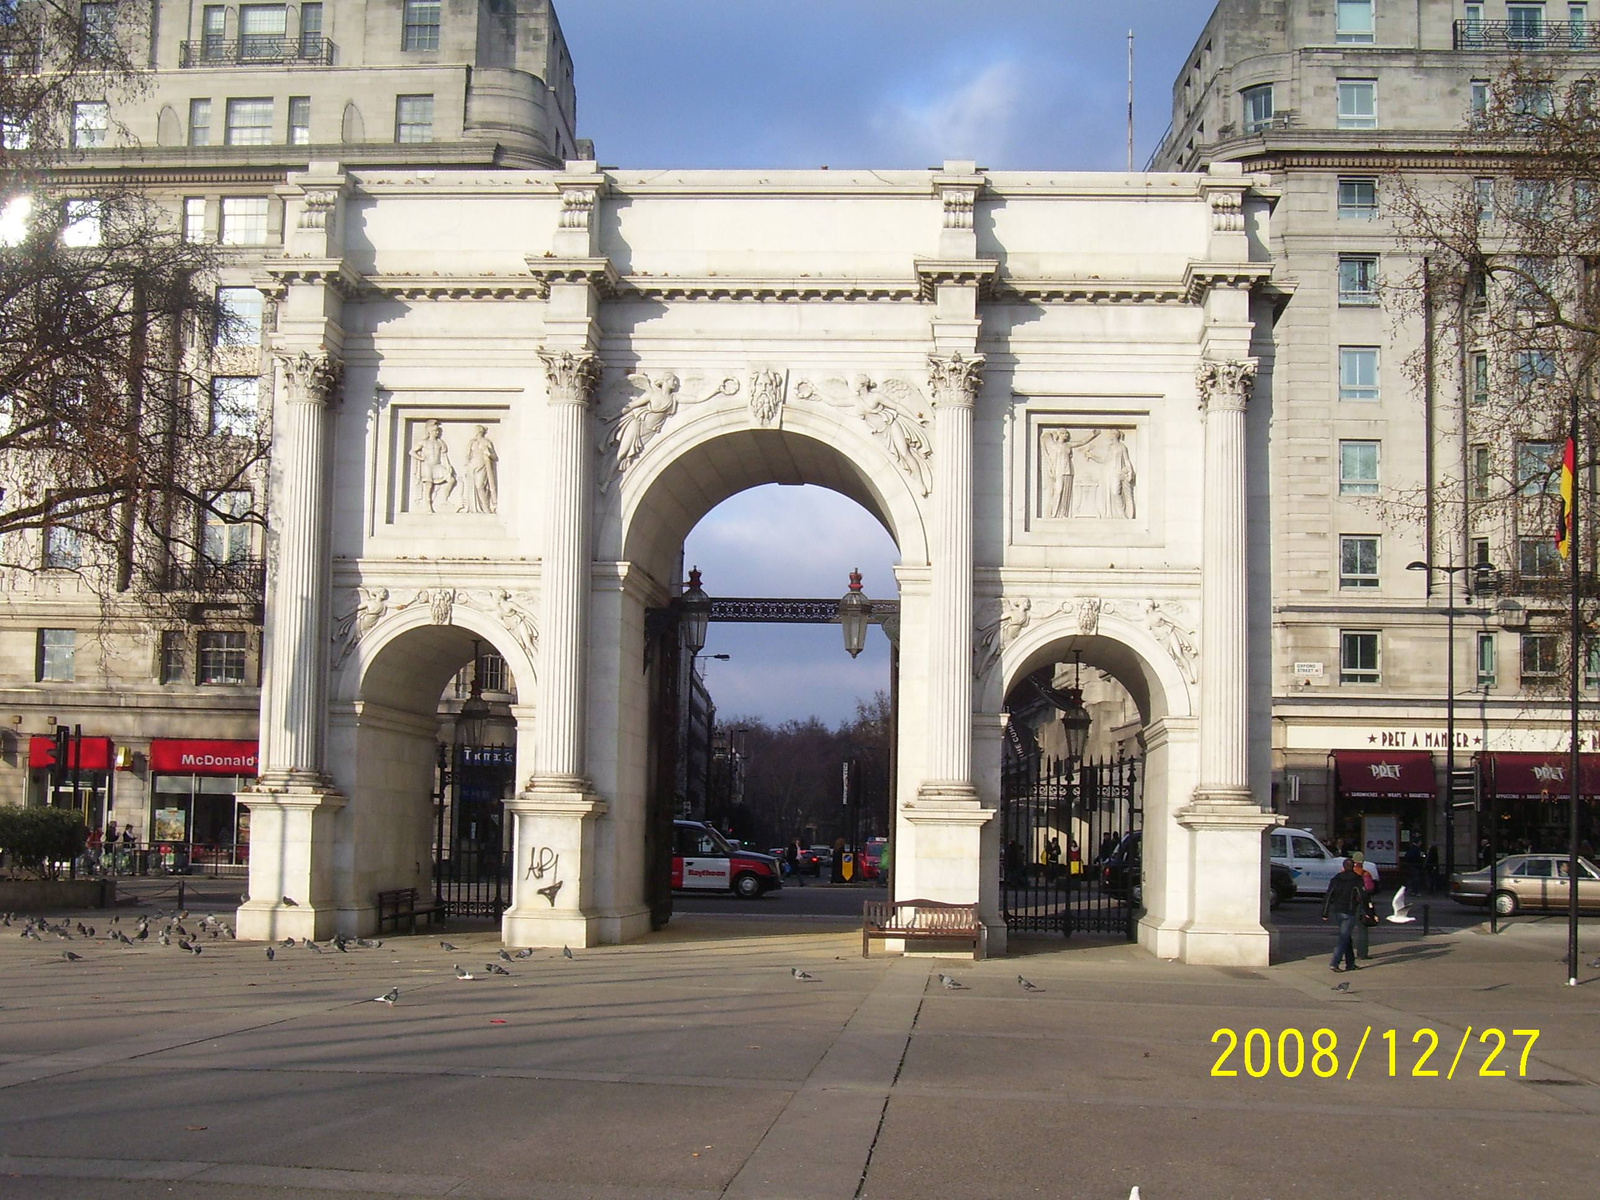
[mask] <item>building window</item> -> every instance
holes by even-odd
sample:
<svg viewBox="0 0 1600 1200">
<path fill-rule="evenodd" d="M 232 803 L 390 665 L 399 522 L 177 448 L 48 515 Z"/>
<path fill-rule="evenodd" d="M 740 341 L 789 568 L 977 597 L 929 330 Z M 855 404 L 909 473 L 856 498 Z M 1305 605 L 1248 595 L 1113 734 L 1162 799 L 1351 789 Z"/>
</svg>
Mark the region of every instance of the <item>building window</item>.
<svg viewBox="0 0 1600 1200">
<path fill-rule="evenodd" d="M 239 9 L 240 58 L 247 61 L 277 61 L 284 57 L 287 28 L 287 10 L 285 5 L 244 5 Z"/>
<path fill-rule="evenodd" d="M 311 140 L 310 133 L 310 97 L 290 97 L 288 113 L 288 139 L 290 145 L 309 145 Z"/>
<path fill-rule="evenodd" d="M 1553 188 L 1550 180 L 1518 178 L 1514 183 L 1512 197 L 1512 211 L 1518 216 L 1532 220 L 1544 219 L 1550 213 Z"/>
<path fill-rule="evenodd" d="M 1543 536 L 1539 537 L 1526 537 L 1519 539 L 1519 573 L 1526 578 L 1538 579 L 1558 574 L 1560 569 L 1559 553 L 1552 537 Z"/>
<path fill-rule="evenodd" d="M 106 101 L 85 101 L 73 103 L 73 120 L 72 143 L 75 148 L 90 149 L 102 147 L 107 143 L 109 124 L 109 110 Z"/>
<path fill-rule="evenodd" d="M 1584 682 L 1584 688 L 1591 690 L 1600 689 L 1600 643 L 1591 640 L 1586 643 L 1584 657 L 1585 661 Z"/>
<path fill-rule="evenodd" d="M 1508 39 L 1513 42 L 1536 43 L 1544 40 L 1545 8 L 1544 3 L 1508 3 L 1506 9 Z"/>
<path fill-rule="evenodd" d="M 204 560 L 213 564 L 237 563 L 251 558 L 252 542 L 252 527 L 247 521 L 251 508 L 251 497 L 249 491 L 235 490 L 216 494 L 202 511 L 202 526 L 201 549 Z"/>
<path fill-rule="evenodd" d="M 75 678 L 75 629 L 39 629 L 38 634 L 37 659 L 37 680 L 41 682 L 73 682 Z"/>
<path fill-rule="evenodd" d="M 16 151 L 28 149 L 31 143 L 31 128 L 25 120 L 19 120 L 8 116 L 0 115 L 0 148 Z"/>
<path fill-rule="evenodd" d="M 219 317 L 214 344 L 219 347 L 250 347 L 259 346 L 262 326 L 263 295 L 254 287 L 218 287 L 216 293 Z"/>
<path fill-rule="evenodd" d="M 182 631 L 169 631 L 161 632 L 160 655 L 160 683 L 166 684 L 188 683 L 188 635 Z"/>
<path fill-rule="evenodd" d="M 1476 636 L 1476 680 L 1478 688 L 1490 688 L 1496 686 L 1497 647 L 1495 634 L 1487 632 L 1479 632 Z"/>
<path fill-rule="evenodd" d="M 81 248 L 99 246 L 102 240 L 103 202 L 93 199 L 66 200 L 63 209 L 63 225 L 61 233 L 61 241 L 64 246 Z"/>
<path fill-rule="evenodd" d="M 1521 644 L 1521 674 L 1524 681 L 1542 683 L 1559 678 L 1561 640 L 1559 635 L 1548 633 L 1531 633 L 1522 635 Z"/>
<path fill-rule="evenodd" d="M 82 536 L 78 528 L 68 525 L 50 521 L 45 524 L 43 531 L 43 550 L 42 567 L 47 570 L 79 570 L 83 564 Z"/>
<path fill-rule="evenodd" d="M 409 51 L 427 51 L 439 49 L 441 0 L 404 0 L 404 24 L 402 49 Z"/>
<path fill-rule="evenodd" d="M 434 99 L 432 95 L 410 95 L 396 97 L 396 142 L 401 143 L 426 143 L 433 141 L 433 119 Z"/>
<path fill-rule="evenodd" d="M 1477 220 L 1484 223 L 1492 222 L 1495 218 L 1495 180 L 1491 177 L 1480 177 L 1474 179 L 1474 195 Z"/>
<path fill-rule="evenodd" d="M 1378 304 L 1377 279 L 1377 257 L 1372 255 L 1340 255 L 1338 262 L 1338 301 L 1341 306 L 1368 306 Z"/>
<path fill-rule="evenodd" d="M 300 58 L 319 59 L 323 53 L 323 3 L 305 3 L 300 6 Z"/>
<path fill-rule="evenodd" d="M 1527 131 L 1535 131 L 1554 114 L 1553 84 L 1548 81 L 1526 81 L 1516 85 L 1511 97 L 1511 114 L 1516 125 Z"/>
<path fill-rule="evenodd" d="M 1374 402 L 1379 399 L 1378 380 L 1378 348 L 1344 346 L 1339 349 L 1339 397 L 1341 401 L 1364 402 Z"/>
<path fill-rule="evenodd" d="M 216 60 L 225 57 L 226 6 L 218 5 L 207 5 L 202 9 L 202 57 L 208 60 Z"/>
<path fill-rule="evenodd" d="M 1269 84 L 1244 89 L 1241 94 L 1243 106 L 1243 127 L 1246 134 L 1256 133 L 1271 126 L 1274 116 L 1273 87 Z"/>
<path fill-rule="evenodd" d="M 1484 568 L 1493 569 L 1490 557 L 1490 544 L 1488 538 L 1473 538 L 1470 545 L 1471 553 L 1471 561 L 1474 568 Z"/>
<path fill-rule="evenodd" d="M 1380 681 L 1379 662 L 1379 633 L 1375 631 L 1340 631 L 1340 683 L 1345 684 L 1375 684 Z"/>
<path fill-rule="evenodd" d="M 225 245 L 264 245 L 267 240 L 268 197 L 224 197 L 221 202 L 220 242 Z"/>
<path fill-rule="evenodd" d="M 1480 501 L 1486 500 L 1490 497 L 1491 474 L 1492 470 L 1490 452 L 1488 445 L 1477 444 L 1470 447 L 1469 455 L 1470 461 L 1470 495 L 1473 500 Z"/>
<path fill-rule="evenodd" d="M 204 197 L 186 197 L 184 201 L 183 228 L 184 241 L 192 243 L 202 243 L 206 241 L 206 201 Z"/>
<path fill-rule="evenodd" d="M 226 144 L 239 146 L 246 145 L 268 145 L 272 142 L 273 114 L 274 103 L 271 97 L 228 99 L 226 107 Z"/>
<path fill-rule="evenodd" d="M 102 59 L 112 57 L 116 49 L 115 35 L 116 3 L 95 2 L 80 4 L 79 50 L 82 57 L 90 59 Z"/>
<path fill-rule="evenodd" d="M 1371 220 L 1377 216 L 1377 202 L 1376 179 L 1368 177 L 1355 178 L 1340 178 L 1338 182 L 1338 217 L 1342 220 Z"/>
<path fill-rule="evenodd" d="M 1588 18 L 1588 7 L 1586 3 L 1569 3 L 1567 9 L 1569 28 L 1569 45 L 1574 48 L 1585 48 L 1589 42 L 1587 22 Z"/>
<path fill-rule="evenodd" d="M 1339 443 L 1340 457 L 1339 494 L 1344 495 L 1376 495 L 1379 489 L 1379 441 L 1344 440 Z"/>
<path fill-rule="evenodd" d="M 1469 354 L 1468 364 L 1470 389 L 1469 396 L 1470 403 L 1474 405 L 1486 405 L 1490 398 L 1489 371 L 1489 360 L 1486 352 L 1474 351 Z"/>
<path fill-rule="evenodd" d="M 210 98 L 198 98 L 190 100 L 189 113 L 189 145 L 195 147 L 211 145 L 211 120 L 212 104 Z"/>
<path fill-rule="evenodd" d="M 211 382 L 211 406 L 209 426 L 211 434 L 244 437 L 254 436 L 258 410 L 257 391 L 258 382 L 256 376 L 214 376 Z"/>
<path fill-rule="evenodd" d="M 1597 205 L 1597 194 L 1594 182 L 1586 179 L 1574 180 L 1572 187 L 1572 197 L 1573 215 L 1578 221 L 1592 222 L 1600 212 L 1600 205 Z"/>
<path fill-rule="evenodd" d="M 1374 0 L 1337 0 L 1336 13 L 1335 42 L 1346 44 L 1374 42 Z"/>
<path fill-rule="evenodd" d="M 213 685 L 242 685 L 245 681 L 246 651 L 246 633 L 240 632 L 208 631 L 200 634 L 199 663 L 199 683 Z"/>
<path fill-rule="evenodd" d="M 1519 494 L 1525 496 L 1538 496 L 1555 493 L 1556 475 L 1560 465 L 1560 447 L 1556 442 L 1536 441 L 1522 441 L 1517 444 L 1516 475 Z"/>
<path fill-rule="evenodd" d="M 1553 355 L 1550 351 L 1542 349 L 1531 349 L 1518 352 L 1516 369 L 1518 384 L 1524 387 L 1532 387 L 1547 383 L 1556 377 L 1556 363 Z"/>
<path fill-rule="evenodd" d="M 1376 80 L 1339 80 L 1337 86 L 1338 106 L 1337 127 L 1341 129 L 1377 129 L 1376 104 Z"/>
<path fill-rule="evenodd" d="M 1475 121 L 1481 121 L 1487 116 L 1490 96 L 1490 80 L 1476 79 L 1470 82 L 1469 116 Z"/>
<path fill-rule="evenodd" d="M 1379 554 L 1379 539 L 1374 536 L 1342 536 L 1340 540 L 1340 580 L 1339 585 L 1341 589 L 1373 589 L 1379 586 L 1378 560 Z"/>
</svg>

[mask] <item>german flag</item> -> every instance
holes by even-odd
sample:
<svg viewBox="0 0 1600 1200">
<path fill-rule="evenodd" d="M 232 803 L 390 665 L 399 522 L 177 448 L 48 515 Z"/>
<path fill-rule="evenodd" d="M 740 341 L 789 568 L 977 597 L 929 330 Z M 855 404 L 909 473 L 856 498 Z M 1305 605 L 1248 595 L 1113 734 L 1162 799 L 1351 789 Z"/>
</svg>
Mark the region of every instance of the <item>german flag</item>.
<svg viewBox="0 0 1600 1200">
<path fill-rule="evenodd" d="M 1564 559 L 1570 558 L 1574 510 L 1575 480 L 1575 440 L 1569 437 L 1564 444 L 1559 489 L 1561 500 L 1561 512 L 1556 541 L 1559 554 Z"/>
</svg>

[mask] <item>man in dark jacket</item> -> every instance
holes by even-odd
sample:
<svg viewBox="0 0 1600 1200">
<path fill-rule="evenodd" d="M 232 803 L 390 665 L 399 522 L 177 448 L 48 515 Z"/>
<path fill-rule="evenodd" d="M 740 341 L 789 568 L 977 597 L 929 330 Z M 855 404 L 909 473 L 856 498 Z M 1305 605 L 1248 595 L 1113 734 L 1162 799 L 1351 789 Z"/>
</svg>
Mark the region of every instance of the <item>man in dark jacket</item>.
<svg viewBox="0 0 1600 1200">
<path fill-rule="evenodd" d="M 1331 913 L 1339 918 L 1339 938 L 1329 968 L 1334 971 L 1358 969 L 1353 946 L 1354 928 L 1367 899 L 1364 882 L 1354 869 L 1353 861 L 1346 858 L 1340 873 L 1329 882 L 1322 910 L 1322 920 L 1327 921 Z M 1345 967 L 1340 967 L 1341 958 L 1345 960 Z"/>
</svg>

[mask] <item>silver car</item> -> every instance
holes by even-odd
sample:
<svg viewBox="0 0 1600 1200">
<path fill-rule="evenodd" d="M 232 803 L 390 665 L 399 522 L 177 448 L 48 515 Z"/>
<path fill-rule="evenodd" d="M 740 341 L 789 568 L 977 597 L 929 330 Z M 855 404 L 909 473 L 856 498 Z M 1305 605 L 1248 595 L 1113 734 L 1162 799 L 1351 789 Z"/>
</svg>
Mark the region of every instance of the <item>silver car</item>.
<svg viewBox="0 0 1600 1200">
<path fill-rule="evenodd" d="M 1564 854 L 1516 854 L 1502 859 L 1496 869 L 1493 891 L 1494 910 L 1501 915 L 1511 915 L 1523 909 L 1566 911 L 1569 905 L 1569 857 Z M 1452 875 L 1450 893 L 1453 899 L 1467 905 L 1481 906 L 1489 903 L 1491 889 L 1490 868 Z M 1586 859 L 1579 857 L 1579 910 L 1600 913 L 1600 869 Z"/>
</svg>

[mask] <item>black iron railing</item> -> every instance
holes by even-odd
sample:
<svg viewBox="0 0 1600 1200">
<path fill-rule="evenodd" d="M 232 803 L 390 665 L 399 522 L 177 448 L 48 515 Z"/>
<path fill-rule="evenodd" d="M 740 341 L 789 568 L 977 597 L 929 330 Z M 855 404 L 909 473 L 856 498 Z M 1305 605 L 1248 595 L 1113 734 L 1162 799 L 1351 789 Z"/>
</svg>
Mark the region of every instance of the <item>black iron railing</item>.
<svg viewBox="0 0 1600 1200">
<path fill-rule="evenodd" d="M 180 68 L 248 66 L 268 64 L 311 65 L 334 65 L 336 48 L 332 41 L 324 38 L 248 35 L 238 40 L 204 40 L 196 42 L 182 42 L 180 48 Z"/>
<path fill-rule="evenodd" d="M 1454 49 L 1459 50 L 1526 50 L 1549 51 L 1574 50 L 1600 50 L 1600 22 L 1548 22 L 1458 20 L 1454 24 Z"/>
<path fill-rule="evenodd" d="M 167 569 L 166 590 L 204 593 L 260 596 L 264 593 L 265 575 L 265 563 L 259 558 L 240 558 L 224 561 L 202 559 L 192 563 L 171 564 Z"/>
</svg>

